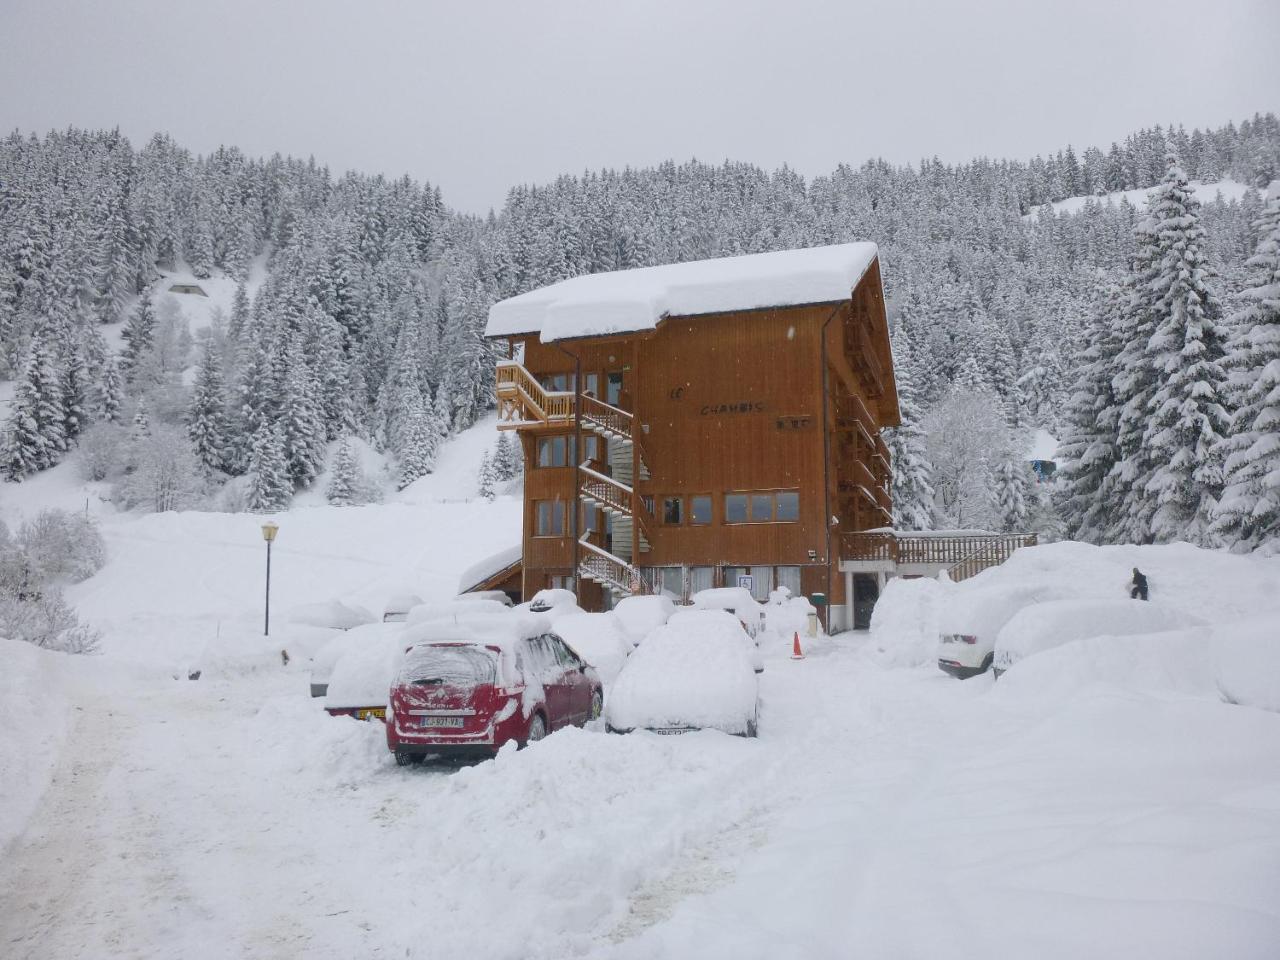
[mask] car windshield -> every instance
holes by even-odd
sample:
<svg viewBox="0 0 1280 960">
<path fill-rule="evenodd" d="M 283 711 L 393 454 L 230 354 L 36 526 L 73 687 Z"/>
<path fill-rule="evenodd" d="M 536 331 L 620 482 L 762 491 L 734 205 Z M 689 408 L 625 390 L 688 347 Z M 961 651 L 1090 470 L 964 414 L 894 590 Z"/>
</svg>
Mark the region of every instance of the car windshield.
<svg viewBox="0 0 1280 960">
<path fill-rule="evenodd" d="M 407 654 L 397 678 L 398 683 L 404 684 L 470 687 L 494 683 L 496 678 L 496 654 L 487 648 L 470 645 L 427 645 L 412 648 Z"/>
</svg>

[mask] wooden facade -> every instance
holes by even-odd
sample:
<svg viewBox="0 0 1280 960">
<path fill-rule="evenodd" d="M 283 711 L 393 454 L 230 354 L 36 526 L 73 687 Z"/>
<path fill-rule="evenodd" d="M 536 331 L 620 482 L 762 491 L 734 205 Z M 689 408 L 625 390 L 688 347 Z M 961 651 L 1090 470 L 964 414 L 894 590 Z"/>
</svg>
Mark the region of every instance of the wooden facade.
<svg viewBox="0 0 1280 960">
<path fill-rule="evenodd" d="M 605 607 L 616 596 L 665 589 L 681 595 L 747 573 L 759 595 L 777 582 L 842 604 L 845 584 L 838 571 L 841 535 L 891 525 L 888 454 L 879 432 L 899 420 L 878 260 L 872 262 L 847 300 L 694 316 L 670 316 L 644 332 L 543 343 L 536 333 L 507 336 L 510 360 L 500 363 L 497 377 L 501 428 L 519 431 L 525 462 L 523 588 L 525 598 L 547 586 L 573 586 L 587 608 Z"/>
</svg>

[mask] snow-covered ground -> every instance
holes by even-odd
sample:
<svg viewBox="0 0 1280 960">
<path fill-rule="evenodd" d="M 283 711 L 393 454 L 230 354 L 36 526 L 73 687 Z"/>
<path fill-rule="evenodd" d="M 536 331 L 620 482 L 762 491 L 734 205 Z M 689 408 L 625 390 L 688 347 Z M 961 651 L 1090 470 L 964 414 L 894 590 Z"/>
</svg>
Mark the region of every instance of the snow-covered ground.
<svg viewBox="0 0 1280 960">
<path fill-rule="evenodd" d="M 337 600 L 379 611 L 390 594 L 412 592 L 431 602 L 453 595 L 461 571 L 519 538 L 520 498 L 476 499 L 473 466 L 494 438 L 490 423 L 449 443 L 436 473 L 383 504 L 355 508 L 303 505 L 282 513 L 272 561 L 272 635 L 262 637 L 263 546 L 256 516 L 200 513 L 133 516 L 114 512 L 61 468 L 6 490 L 5 519 L 55 503 L 99 512 L 111 559 L 99 574 L 67 592 L 83 617 L 105 630 L 103 655 L 74 658 L 0 640 L 0 956 L 17 958 L 226 957 L 564 958 L 1055 957 L 1272 958 L 1280 938 L 1280 713 L 1226 701 L 1266 704 L 1280 655 L 1255 656 L 1280 618 L 1280 564 L 1180 547 L 1098 549 L 1070 543 L 1032 549 L 973 581 L 1059 578 L 1088 595 L 1119 595 L 1134 563 L 1150 576 L 1153 599 L 1216 620 L 1216 630 L 1085 641 L 1026 658 L 1000 679 L 950 680 L 927 661 L 930 619 L 962 585 L 894 585 L 879 631 L 806 642 L 806 660 L 792 661 L 790 638 L 766 633 L 759 740 L 707 732 L 676 737 L 571 729 L 477 766 L 397 768 L 378 724 L 329 717 L 310 695 L 307 660 L 334 632 L 289 621 L 292 607 Z"/>
<path fill-rule="evenodd" d="M 1159 188 L 1154 187 L 1112 192 L 1107 194 L 1071 197 L 1048 204 L 1054 212 L 1072 214 L 1080 212 L 1089 200 L 1097 203 L 1118 205 L 1123 198 L 1139 210 L 1145 209 L 1146 199 Z M 1228 179 L 1206 183 L 1192 183 L 1191 188 L 1200 203 L 1211 203 L 1219 196 L 1227 202 L 1240 200 L 1248 190 L 1250 186 Z M 1023 218 L 1030 219 L 1036 217 L 1039 207 Z"/>
</svg>

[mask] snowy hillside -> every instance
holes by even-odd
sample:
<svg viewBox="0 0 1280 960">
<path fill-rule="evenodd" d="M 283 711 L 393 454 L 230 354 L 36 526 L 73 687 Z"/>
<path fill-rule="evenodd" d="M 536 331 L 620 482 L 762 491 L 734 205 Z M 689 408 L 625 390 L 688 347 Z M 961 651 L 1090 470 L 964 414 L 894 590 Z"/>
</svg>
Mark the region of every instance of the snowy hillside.
<svg viewBox="0 0 1280 960">
<path fill-rule="evenodd" d="M 1118 205 L 1123 199 L 1139 210 L 1144 208 L 1148 198 L 1159 188 L 1154 186 L 1145 188 L 1092 195 L 1071 197 L 1045 205 L 1055 213 L 1075 214 L 1081 212 L 1089 201 L 1105 205 Z M 1202 204 L 1209 203 L 1220 197 L 1224 202 L 1240 201 L 1251 187 L 1233 180 L 1226 179 L 1205 183 L 1196 182 L 1192 184 L 1192 192 Z M 1025 219 L 1035 218 L 1038 209 L 1026 215 Z"/>
</svg>

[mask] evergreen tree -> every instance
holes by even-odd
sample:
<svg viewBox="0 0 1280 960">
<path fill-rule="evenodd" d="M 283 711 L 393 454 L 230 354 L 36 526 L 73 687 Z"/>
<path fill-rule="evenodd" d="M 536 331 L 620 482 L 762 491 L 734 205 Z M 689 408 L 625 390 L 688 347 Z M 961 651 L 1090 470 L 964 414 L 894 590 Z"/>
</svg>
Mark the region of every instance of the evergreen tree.
<svg viewBox="0 0 1280 960">
<path fill-rule="evenodd" d="M 118 360 L 113 354 L 104 359 L 101 370 L 101 378 L 98 391 L 98 402 L 97 407 L 99 420 L 111 423 L 119 423 L 123 395 L 123 384 Z"/>
<path fill-rule="evenodd" d="M 121 355 L 123 370 L 127 382 L 133 383 L 142 364 L 154 346 L 157 323 L 155 312 L 149 295 L 144 295 L 139 301 L 135 309 L 130 315 L 122 332 L 124 346 Z"/>
<path fill-rule="evenodd" d="M 1221 453 L 1225 460 L 1226 486 L 1218 506 L 1213 529 L 1233 550 L 1247 550 L 1280 542 L 1280 197 L 1271 198 L 1257 223 L 1258 241 L 1255 254 L 1247 262 L 1252 271 L 1251 285 L 1239 295 L 1243 307 L 1232 317 L 1236 332 L 1226 364 L 1238 403 L 1232 420 L 1229 437 L 1223 443 Z"/>
<path fill-rule="evenodd" d="M 495 477 L 496 481 L 505 482 L 515 479 L 519 475 L 521 465 L 519 453 L 516 445 L 511 441 L 509 432 L 504 431 L 499 433 L 493 458 Z"/>
<path fill-rule="evenodd" d="M 487 500 L 495 499 L 494 485 L 496 479 L 492 460 L 486 450 L 482 455 L 478 476 L 478 495 Z"/>
<path fill-rule="evenodd" d="M 1117 426 L 1120 409 L 1113 385 L 1121 351 L 1117 322 L 1124 310 L 1125 294 L 1119 283 L 1104 281 L 1099 286 L 1097 303 L 1092 313 L 1082 346 L 1075 359 L 1077 375 L 1067 408 L 1068 428 L 1059 446 L 1057 477 L 1059 504 L 1067 533 L 1070 537 L 1098 543 L 1115 523 L 1112 475 L 1117 459 Z"/>
<path fill-rule="evenodd" d="M 263 424 L 254 434 L 249 462 L 247 495 L 246 500 L 248 509 L 255 512 L 271 512 L 281 510 L 287 507 L 292 495 L 293 487 L 285 457 L 283 433 L 278 426 Z"/>
<path fill-rule="evenodd" d="M 415 404 L 408 417 L 398 458 L 400 466 L 398 488 L 403 489 L 432 470 L 439 438 L 433 435 L 434 419 L 420 399 Z"/>
<path fill-rule="evenodd" d="M 350 438 L 345 435 L 341 440 L 335 453 L 332 471 L 329 483 L 326 489 L 326 499 L 331 504 L 341 506 L 353 505 L 360 502 L 364 483 L 359 463 Z"/>
<path fill-rule="evenodd" d="M 1225 405 L 1226 380 L 1222 362 L 1225 355 L 1225 332 L 1221 324 L 1221 308 L 1214 285 L 1215 277 L 1205 252 L 1205 234 L 1199 218 L 1199 205 L 1173 155 L 1169 155 L 1168 173 L 1152 204 L 1161 225 L 1155 239 L 1159 253 L 1155 275 L 1147 291 L 1156 326 L 1147 348 L 1147 359 L 1157 379 L 1143 442 L 1154 467 L 1144 493 L 1155 502 L 1150 534 L 1158 542 L 1186 539 L 1202 543 L 1210 542 L 1209 529 L 1223 484 L 1221 439 L 1230 427 Z"/>
<path fill-rule="evenodd" d="M 993 491 L 994 505 L 1005 532 L 1026 531 L 1028 523 L 1034 482 L 1029 465 L 1025 461 L 1009 456 L 996 467 L 993 478 Z"/>
<path fill-rule="evenodd" d="M 284 382 L 281 422 L 285 457 L 289 473 L 295 486 L 305 487 L 314 480 L 322 462 L 326 440 L 326 429 L 323 418 L 323 411 L 317 396 L 317 384 L 312 378 L 300 346 L 291 350 L 291 357 Z"/>
<path fill-rule="evenodd" d="M 33 343 L 19 379 L 5 431 L 4 456 L 4 469 L 7 479 L 17 481 L 30 474 L 55 464 L 66 448 L 62 389 L 54 360 L 44 337 L 39 337 Z"/>
<path fill-rule="evenodd" d="M 913 348 L 906 336 L 895 330 L 893 338 L 894 363 L 897 370 L 897 389 L 901 421 L 900 426 L 886 432 L 885 437 L 890 456 L 891 478 L 890 488 L 894 526 L 898 529 L 924 531 L 935 527 L 935 492 L 931 483 L 932 469 L 927 453 L 925 433 L 920 424 L 921 415 L 916 400 L 914 379 L 918 366 Z"/>
<path fill-rule="evenodd" d="M 220 364 L 211 341 L 206 341 L 196 375 L 191 403 L 188 413 L 188 433 L 199 463 L 208 473 L 220 473 L 226 466 L 227 430 L 224 391 Z"/>
</svg>

